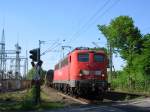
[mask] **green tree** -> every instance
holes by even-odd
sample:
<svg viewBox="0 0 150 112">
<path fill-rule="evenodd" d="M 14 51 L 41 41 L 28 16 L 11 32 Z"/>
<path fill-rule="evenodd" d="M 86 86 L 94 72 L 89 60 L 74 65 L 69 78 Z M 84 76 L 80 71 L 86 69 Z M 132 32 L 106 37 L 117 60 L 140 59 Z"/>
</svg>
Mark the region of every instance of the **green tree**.
<svg viewBox="0 0 150 112">
<path fill-rule="evenodd" d="M 111 20 L 110 24 L 106 25 L 98 25 L 98 28 L 106 38 L 109 44 L 113 47 L 113 51 L 119 53 L 124 60 L 126 60 L 127 63 L 125 68 L 124 69 L 125 74 L 127 75 L 128 81 L 128 85 L 131 87 L 132 84 L 134 88 L 138 79 L 141 81 L 141 75 L 138 74 L 140 74 L 144 75 L 145 74 L 150 74 L 150 42 L 149 40 L 150 36 L 149 34 L 144 36 L 142 35 L 141 35 L 140 31 L 134 24 L 134 22 L 132 18 L 128 16 L 120 16 L 116 18 L 112 20 Z"/>
<path fill-rule="evenodd" d="M 35 68 L 31 68 L 27 74 L 27 79 L 31 80 L 35 77 L 36 73 L 36 72 Z M 41 69 L 41 73 L 40 73 L 41 75 L 41 79 L 44 79 L 46 72 L 45 70 Z"/>
<path fill-rule="evenodd" d="M 142 35 L 141 36 L 140 32 L 137 27 L 134 26 L 134 22 L 131 17 L 125 16 L 120 16 L 116 18 L 111 21 L 109 25 L 105 26 L 107 25 L 98 25 L 99 30 L 102 32 L 107 39 L 110 44 L 111 44 L 115 51 L 119 52 L 122 58 L 128 60 L 126 61 L 130 60 L 129 54 L 134 53 L 136 48 L 137 48 L 137 45 L 139 45 L 141 41 Z"/>
<path fill-rule="evenodd" d="M 36 73 L 36 70 L 33 68 L 31 68 L 27 74 L 27 79 L 32 80 Z"/>
<path fill-rule="evenodd" d="M 144 35 L 144 37 L 142 39 L 142 47 L 143 45 L 142 49 L 142 53 L 141 54 L 136 56 L 135 59 L 135 63 L 134 64 L 137 68 L 139 71 L 140 72 L 143 74 L 150 76 L 150 34 L 148 34 Z"/>
<path fill-rule="evenodd" d="M 107 52 L 107 48 L 103 47 L 99 48 L 94 47 L 96 48 L 90 48 L 90 50 L 94 50 L 97 51 L 101 50 L 105 52 L 107 55 L 108 50 Z"/>
</svg>

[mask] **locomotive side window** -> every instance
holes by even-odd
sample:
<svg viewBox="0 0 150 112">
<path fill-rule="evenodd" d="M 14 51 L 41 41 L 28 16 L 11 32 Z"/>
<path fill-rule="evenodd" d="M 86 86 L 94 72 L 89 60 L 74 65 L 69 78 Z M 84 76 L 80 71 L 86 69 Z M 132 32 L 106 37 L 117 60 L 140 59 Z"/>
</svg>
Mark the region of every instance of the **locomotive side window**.
<svg viewBox="0 0 150 112">
<path fill-rule="evenodd" d="M 85 54 L 78 54 L 78 61 L 81 62 L 88 62 L 89 60 L 89 54 L 87 53 L 83 53 Z"/>
<path fill-rule="evenodd" d="M 69 62 L 71 62 L 71 55 L 69 58 Z"/>
<path fill-rule="evenodd" d="M 59 69 L 59 64 L 56 64 L 55 66 L 55 70 Z"/>
<path fill-rule="evenodd" d="M 104 62 L 104 56 L 100 54 L 94 54 L 94 61 L 97 62 Z"/>
<path fill-rule="evenodd" d="M 68 58 L 65 58 L 65 59 L 61 61 L 62 67 L 68 64 Z"/>
<path fill-rule="evenodd" d="M 62 67 L 67 65 L 68 63 L 68 58 L 66 58 L 64 59 L 57 64 L 55 66 L 56 71 L 57 69 L 61 69 Z"/>
</svg>

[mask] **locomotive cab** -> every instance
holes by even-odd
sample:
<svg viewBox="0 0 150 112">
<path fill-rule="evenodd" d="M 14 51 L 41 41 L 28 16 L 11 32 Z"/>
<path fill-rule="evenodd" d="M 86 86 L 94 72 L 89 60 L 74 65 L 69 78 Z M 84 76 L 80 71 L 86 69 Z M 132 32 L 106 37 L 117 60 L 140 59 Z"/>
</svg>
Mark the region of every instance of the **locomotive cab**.
<svg viewBox="0 0 150 112">
<path fill-rule="evenodd" d="M 75 80 L 76 78 L 75 85 L 75 86 L 79 92 L 78 93 L 88 94 L 90 92 L 95 92 L 99 91 L 102 92 L 106 91 L 107 87 L 107 59 L 104 53 L 104 52 L 91 51 L 87 50 L 79 50 L 75 52 L 74 53 L 72 56 L 74 59 L 73 63 L 72 61 L 71 64 L 71 73 L 69 74 L 75 74 L 74 77 Z M 73 78 L 72 76 L 71 78 Z"/>
</svg>

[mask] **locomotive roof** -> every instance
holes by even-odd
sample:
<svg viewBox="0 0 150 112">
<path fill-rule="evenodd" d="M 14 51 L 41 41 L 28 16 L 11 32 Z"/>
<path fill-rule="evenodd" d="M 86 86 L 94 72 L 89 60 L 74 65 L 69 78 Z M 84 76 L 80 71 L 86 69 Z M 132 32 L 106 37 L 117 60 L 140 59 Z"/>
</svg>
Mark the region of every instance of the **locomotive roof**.
<svg viewBox="0 0 150 112">
<path fill-rule="evenodd" d="M 105 53 L 105 51 L 101 49 L 95 49 L 97 48 L 93 49 L 95 48 L 89 48 L 85 47 L 87 48 L 82 47 L 78 47 L 76 48 L 72 51 L 69 53 L 67 54 L 69 54 L 75 51 L 85 51 L 85 52 L 89 51 L 93 51 L 97 53 Z"/>
<path fill-rule="evenodd" d="M 78 51 L 87 52 L 92 51 L 90 52 L 94 51 L 96 53 L 101 53 L 105 54 L 105 51 L 101 49 L 95 49 L 97 48 L 93 49 L 86 47 L 78 47 L 76 48 L 70 52 L 63 58 L 59 60 L 57 64 L 64 60 L 64 59 L 68 57 L 68 55 L 69 55 L 74 52 Z"/>
</svg>

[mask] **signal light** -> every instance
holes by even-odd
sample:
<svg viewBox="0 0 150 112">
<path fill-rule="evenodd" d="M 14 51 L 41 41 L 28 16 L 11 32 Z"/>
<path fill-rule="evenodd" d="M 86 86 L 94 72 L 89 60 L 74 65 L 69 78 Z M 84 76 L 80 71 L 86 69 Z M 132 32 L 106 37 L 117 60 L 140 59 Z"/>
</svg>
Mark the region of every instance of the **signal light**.
<svg viewBox="0 0 150 112">
<path fill-rule="evenodd" d="M 38 60 L 40 61 L 36 64 L 41 67 L 43 62 L 44 61 L 40 60 Z"/>
<path fill-rule="evenodd" d="M 41 49 L 38 48 L 30 50 L 30 55 L 31 53 L 30 58 L 30 60 L 31 58 L 33 62 L 38 62 L 36 61 L 40 60 L 40 50 Z"/>
<path fill-rule="evenodd" d="M 32 61 L 31 63 L 32 67 L 35 67 L 35 63 Z"/>
</svg>

